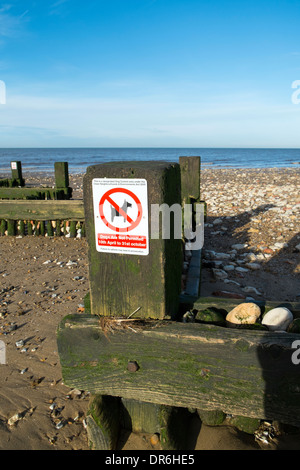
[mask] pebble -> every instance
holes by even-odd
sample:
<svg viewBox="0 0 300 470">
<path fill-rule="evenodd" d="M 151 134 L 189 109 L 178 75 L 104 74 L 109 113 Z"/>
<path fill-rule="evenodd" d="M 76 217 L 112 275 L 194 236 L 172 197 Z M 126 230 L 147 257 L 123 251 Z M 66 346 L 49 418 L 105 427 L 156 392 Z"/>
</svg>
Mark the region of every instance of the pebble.
<svg viewBox="0 0 300 470">
<path fill-rule="evenodd" d="M 219 280 L 223 280 L 227 278 L 228 276 L 227 272 L 221 269 L 213 268 L 212 271 L 215 278 L 215 279 Z"/>
<path fill-rule="evenodd" d="M 19 413 L 16 413 L 16 414 L 9 418 L 8 421 L 8 425 L 11 426 L 15 425 L 22 417 Z"/>
<path fill-rule="evenodd" d="M 64 422 L 65 421 L 61 420 L 55 425 L 57 426 L 55 426 L 57 430 L 61 429 L 64 425 Z"/>
<path fill-rule="evenodd" d="M 257 295 L 261 295 L 263 294 L 254 287 L 252 286 L 247 286 L 242 288 L 243 292 L 248 293 L 253 293 Z"/>
<path fill-rule="evenodd" d="M 245 266 L 251 270 L 255 271 L 261 269 L 261 265 L 257 263 L 247 263 Z"/>
<path fill-rule="evenodd" d="M 77 266 L 77 262 L 74 262 L 70 260 L 66 263 L 66 266 L 69 266 L 67 267 L 72 266 Z"/>
<path fill-rule="evenodd" d="M 231 246 L 231 248 L 237 250 L 241 250 L 248 247 L 248 244 L 244 243 L 246 244 L 235 244 Z"/>
<path fill-rule="evenodd" d="M 235 268 L 236 271 L 240 273 L 245 273 L 249 271 L 249 269 L 238 266 L 238 267 Z"/>
<path fill-rule="evenodd" d="M 235 268 L 234 265 L 226 265 L 222 268 L 227 272 L 228 271 L 234 271 Z"/>
<path fill-rule="evenodd" d="M 219 218 L 215 219 L 212 223 L 215 225 L 219 224 L 223 222 L 223 219 Z"/>
<path fill-rule="evenodd" d="M 290 310 L 284 307 L 278 307 L 271 310 L 264 315 L 262 322 L 263 325 L 267 326 L 270 330 L 275 331 L 286 331 L 288 327 L 293 320 L 293 315 Z"/>
<path fill-rule="evenodd" d="M 208 218 L 205 224 L 206 238 L 203 253 L 204 260 L 220 260 L 224 262 L 214 267 L 227 272 L 228 276 L 218 272 L 213 273 L 216 280 L 224 281 L 234 279 L 240 275 L 250 279 L 257 275 L 253 282 L 259 289 L 259 280 L 264 281 L 268 274 L 286 279 L 287 285 L 300 271 L 300 266 L 297 257 L 300 250 L 300 238 L 298 232 L 300 221 L 300 198 L 299 169 L 287 168 L 283 169 L 248 169 L 244 171 L 237 169 L 206 169 L 202 170 L 202 199 L 206 201 Z M 292 293 L 290 284 L 286 293 L 281 291 L 282 299 L 293 301 L 299 291 Z M 275 298 L 273 282 L 269 287 L 266 281 L 265 295 L 270 298 Z M 236 269 L 228 268 L 231 263 L 226 262 L 226 258 L 217 254 L 221 252 L 231 256 L 230 260 L 236 263 Z M 211 231 L 219 231 L 219 235 L 211 236 Z M 206 264 L 207 268 L 211 269 L 212 265 Z M 297 253 L 293 260 L 292 253 Z M 271 295 L 268 291 L 270 287 Z"/>
<path fill-rule="evenodd" d="M 150 439 L 150 442 L 152 446 L 156 446 L 159 442 L 159 435 L 157 434 L 153 434 Z"/>
<path fill-rule="evenodd" d="M 254 303 L 250 302 L 248 303 L 242 303 L 229 312 L 226 317 L 226 321 L 236 324 L 252 324 L 256 323 L 261 313 L 260 308 Z"/>
</svg>

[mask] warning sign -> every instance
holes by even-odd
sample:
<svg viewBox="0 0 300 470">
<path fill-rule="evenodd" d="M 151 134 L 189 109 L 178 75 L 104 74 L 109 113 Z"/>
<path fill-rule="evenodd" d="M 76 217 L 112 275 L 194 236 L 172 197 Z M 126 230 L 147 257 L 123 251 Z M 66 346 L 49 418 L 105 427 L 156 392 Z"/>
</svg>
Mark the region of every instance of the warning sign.
<svg viewBox="0 0 300 470">
<path fill-rule="evenodd" d="M 92 183 L 93 187 L 93 197 L 96 243 L 96 247 L 97 251 L 102 252 L 138 255 L 149 255 L 149 249 L 148 206 L 147 181 L 144 179 L 125 179 L 95 178 Z"/>
</svg>

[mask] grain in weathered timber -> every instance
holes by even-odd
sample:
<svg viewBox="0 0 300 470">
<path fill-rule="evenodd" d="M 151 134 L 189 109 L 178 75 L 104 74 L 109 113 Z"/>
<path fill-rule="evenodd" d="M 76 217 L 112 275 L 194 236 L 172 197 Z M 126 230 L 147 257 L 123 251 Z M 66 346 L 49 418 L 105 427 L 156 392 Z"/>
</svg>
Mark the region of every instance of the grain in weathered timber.
<svg viewBox="0 0 300 470">
<path fill-rule="evenodd" d="M 211 325 L 177 323 L 173 322 L 156 322 L 139 326 L 138 321 L 131 324 L 132 329 L 126 328 L 102 331 L 97 316 L 85 316 L 74 315 L 66 318 L 61 324 L 58 331 L 58 346 L 64 382 L 69 386 L 87 390 L 91 392 L 154 403 L 180 407 L 193 407 L 199 409 L 219 409 L 227 413 L 264 419 L 277 419 L 282 422 L 300 425 L 300 376 L 298 367 L 292 363 L 293 343 L 300 335 L 224 328 Z M 140 370 L 133 374 L 127 371 L 127 361 L 137 361 Z"/>
<path fill-rule="evenodd" d="M 180 171 L 181 175 L 181 195 L 182 205 L 191 203 L 191 201 L 198 202 L 200 201 L 200 181 L 201 159 L 199 156 L 191 157 L 185 157 L 183 156 L 179 158 Z"/>
<path fill-rule="evenodd" d="M 121 398 L 121 412 L 120 417 L 121 427 L 125 429 L 129 430 L 133 432 L 139 433 L 143 432 L 152 434 L 160 432 L 159 417 L 160 405 L 149 403 L 143 402 L 136 400 Z"/>
<path fill-rule="evenodd" d="M 56 188 L 68 188 L 69 186 L 69 179 L 68 162 L 55 162 L 54 166 L 55 176 L 55 184 Z"/>
<path fill-rule="evenodd" d="M 42 200 L 21 201 L 17 200 L 12 201 L 0 200 L 0 219 L 23 220 L 41 220 L 45 221 L 50 220 L 65 220 L 84 221 L 84 212 L 83 201 L 79 200 L 55 201 L 50 200 L 46 201 Z"/>
<path fill-rule="evenodd" d="M 113 450 L 116 448 L 120 425 L 120 421 L 119 417 L 120 411 L 119 412 L 120 402 L 116 397 L 96 395 L 91 397 L 87 419 L 87 432 L 90 445 L 93 450 Z"/>
</svg>

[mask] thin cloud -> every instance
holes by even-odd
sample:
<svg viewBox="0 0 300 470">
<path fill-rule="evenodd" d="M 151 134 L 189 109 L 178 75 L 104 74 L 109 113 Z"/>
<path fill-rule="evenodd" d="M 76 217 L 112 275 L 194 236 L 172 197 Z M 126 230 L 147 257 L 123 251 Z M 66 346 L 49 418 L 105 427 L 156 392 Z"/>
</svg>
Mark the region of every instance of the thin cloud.
<svg viewBox="0 0 300 470">
<path fill-rule="evenodd" d="M 50 5 L 49 15 L 55 15 L 59 16 L 63 14 L 63 7 L 67 2 L 68 4 L 69 0 L 57 0 L 57 1 Z"/>
<path fill-rule="evenodd" d="M 28 14 L 30 10 L 26 10 L 20 14 L 13 14 L 11 11 L 12 5 L 7 4 L 2 6 L 0 10 L 0 37 L 9 38 L 18 36 L 22 30 L 24 22 L 28 19 L 23 20 Z"/>
</svg>

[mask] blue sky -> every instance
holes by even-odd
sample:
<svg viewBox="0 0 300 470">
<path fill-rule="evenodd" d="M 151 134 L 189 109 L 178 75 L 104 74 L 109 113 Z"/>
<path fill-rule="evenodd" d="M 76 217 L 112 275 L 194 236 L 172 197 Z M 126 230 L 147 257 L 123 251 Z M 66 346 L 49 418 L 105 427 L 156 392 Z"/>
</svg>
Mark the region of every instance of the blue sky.
<svg viewBox="0 0 300 470">
<path fill-rule="evenodd" d="M 8 0 L 0 3 L 0 79 L 6 84 L 6 104 L 0 104 L 0 147 L 269 147 L 300 147 L 300 104 L 292 103 L 292 83 L 300 78 L 300 0 L 262 1 L 141 0 Z"/>
</svg>

